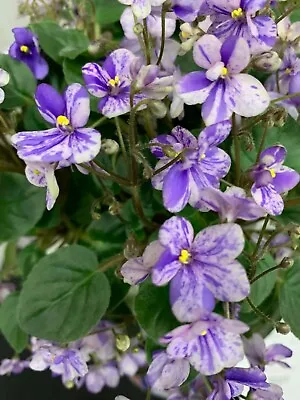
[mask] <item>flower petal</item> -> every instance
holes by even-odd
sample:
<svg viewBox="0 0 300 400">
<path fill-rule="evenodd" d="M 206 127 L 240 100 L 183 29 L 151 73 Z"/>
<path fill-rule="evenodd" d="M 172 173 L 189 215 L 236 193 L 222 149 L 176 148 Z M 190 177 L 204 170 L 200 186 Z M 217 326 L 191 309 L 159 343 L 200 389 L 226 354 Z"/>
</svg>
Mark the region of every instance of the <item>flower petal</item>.
<svg viewBox="0 0 300 400">
<path fill-rule="evenodd" d="M 283 166 L 278 170 L 276 171 L 276 175 L 273 179 L 272 183 L 276 191 L 276 192 L 281 193 L 286 192 L 292 189 L 299 183 L 300 177 L 299 173 L 292 169 L 284 166 Z"/>
<path fill-rule="evenodd" d="M 196 71 L 190 73 L 186 75 L 180 80 L 176 86 L 177 93 L 184 101 L 187 105 L 201 104 L 205 101 L 214 87 L 214 83 L 207 79 L 204 71 Z"/>
<path fill-rule="evenodd" d="M 132 3 L 132 10 L 135 15 L 138 19 L 143 19 L 147 17 L 150 13 L 151 11 L 151 4 L 150 0 L 133 0 Z"/>
<path fill-rule="evenodd" d="M 193 53 L 194 60 L 197 65 L 205 69 L 208 69 L 221 60 L 221 56 L 220 52 L 222 44 L 220 40 L 214 35 L 205 34 L 195 43 Z"/>
<path fill-rule="evenodd" d="M 185 147 L 192 148 L 196 148 L 197 146 L 197 140 L 193 134 L 186 129 L 180 126 L 176 126 L 178 127 L 173 128 L 171 132 L 171 135 L 175 137 L 179 143 L 180 143 Z"/>
<path fill-rule="evenodd" d="M 76 129 L 70 136 L 70 141 L 69 145 L 72 151 L 72 155 L 68 160 L 72 163 L 79 164 L 91 161 L 97 156 L 100 150 L 101 146 L 101 134 L 94 129 L 90 128 L 82 128 L 80 129 Z"/>
<path fill-rule="evenodd" d="M 284 161 L 286 157 L 287 153 L 287 151 L 285 147 L 281 145 L 275 145 L 277 146 L 272 146 L 264 150 L 260 155 L 260 162 L 264 164 L 268 167 L 271 167 L 277 164 L 282 164 Z"/>
<path fill-rule="evenodd" d="M 136 60 L 136 56 L 130 51 L 126 49 L 121 48 L 114 51 L 107 57 L 103 65 L 103 69 L 109 74 L 110 78 L 115 79 L 116 76 L 118 76 L 122 85 L 122 87 L 130 85 L 132 80 L 131 73 L 131 65 L 134 60 Z"/>
<path fill-rule="evenodd" d="M 232 124 L 230 120 L 226 120 L 209 126 L 203 129 L 198 138 L 198 143 L 200 147 L 202 143 L 208 144 L 210 146 L 216 146 L 220 144 L 229 136 L 232 126 Z"/>
<path fill-rule="evenodd" d="M 194 235 L 194 231 L 192 226 L 190 222 L 184 218 L 175 216 L 164 222 L 159 231 L 159 239 L 161 244 L 167 248 L 168 248 L 172 255 L 177 256 L 181 255 L 181 250 L 184 249 L 188 250 L 192 243 Z"/>
<path fill-rule="evenodd" d="M 111 118 L 125 114 L 129 112 L 130 110 L 130 103 L 129 92 L 124 92 L 126 93 L 121 93 L 117 96 L 107 96 L 102 99 L 99 103 L 98 108 L 100 112 L 104 115 L 109 118 Z"/>
<path fill-rule="evenodd" d="M 226 120 L 230 118 L 232 114 L 232 110 L 230 106 L 225 100 L 225 83 L 223 79 L 219 79 L 216 83 L 210 92 L 204 103 L 202 107 L 202 117 L 206 125 L 211 125 L 216 123 L 222 121 Z"/>
<path fill-rule="evenodd" d="M 43 118 L 48 122 L 56 126 L 56 120 L 59 115 L 64 115 L 65 111 L 65 103 L 63 98 L 51 85 L 45 84 L 40 84 L 37 88 L 35 95 L 35 100 L 39 111 Z"/>
<path fill-rule="evenodd" d="M 182 264 L 177 260 L 172 261 L 168 263 L 162 262 L 160 259 L 157 264 L 153 267 L 152 272 L 152 282 L 157 286 L 162 286 L 166 284 L 172 279 L 173 279 L 182 266 Z"/>
<path fill-rule="evenodd" d="M 226 380 L 237 382 L 252 388 L 264 388 L 268 387 L 268 383 L 266 383 L 266 376 L 264 372 L 258 367 L 254 368 L 236 368 L 238 367 L 229 369 L 225 372 L 225 376 Z"/>
<path fill-rule="evenodd" d="M 152 177 L 151 182 L 154 188 L 158 190 L 162 190 L 165 177 L 171 167 L 168 167 L 163 171 L 157 174 Z M 165 157 L 158 161 L 158 162 L 155 168 L 155 171 L 163 167 L 170 162 L 170 159 Z"/>
<path fill-rule="evenodd" d="M 87 123 L 89 118 L 90 112 L 90 102 L 88 93 L 86 89 L 81 85 L 77 83 L 75 83 L 67 87 L 64 95 L 65 99 L 67 117 L 68 117 L 73 128 L 79 128 L 84 127 Z"/>
<path fill-rule="evenodd" d="M 0 87 L 6 86 L 9 82 L 10 78 L 10 76 L 7 71 L 6 71 L 1 68 L 0 69 Z"/>
<path fill-rule="evenodd" d="M 42 56 L 38 55 L 39 56 L 36 56 L 32 63 L 32 68 L 34 76 L 39 80 L 42 80 L 48 75 L 49 71 L 49 66 L 47 62 Z"/>
<path fill-rule="evenodd" d="M 254 184 L 251 189 L 252 195 L 257 204 L 264 208 L 270 215 L 280 215 L 284 208 L 284 203 L 282 197 L 277 192 L 272 184 L 266 186 L 258 187 Z"/>
<path fill-rule="evenodd" d="M 111 78 L 107 72 L 101 67 L 96 63 L 86 63 L 82 69 L 82 72 L 85 83 L 88 90 L 93 96 L 101 98 L 107 94 L 109 90 L 108 83 Z"/>
<path fill-rule="evenodd" d="M 236 36 L 229 36 L 222 45 L 221 50 L 222 61 L 223 61 L 225 65 L 228 69 L 229 73 L 234 74 L 239 73 L 246 68 L 250 61 L 250 51 L 249 47 L 247 43 L 243 38 Z"/>
<path fill-rule="evenodd" d="M 140 283 L 146 279 L 150 272 L 148 268 L 144 265 L 142 257 L 136 257 L 138 258 L 131 259 L 126 262 L 121 268 L 121 274 L 124 278 L 124 282 L 129 284 L 132 285 L 136 285 Z"/>
<path fill-rule="evenodd" d="M 189 183 L 189 170 L 185 169 L 183 171 L 181 163 L 177 163 L 170 168 L 164 179 L 163 188 L 163 199 L 164 205 L 168 211 L 173 212 L 179 212 L 185 207 L 188 202 L 190 196 Z"/>
</svg>

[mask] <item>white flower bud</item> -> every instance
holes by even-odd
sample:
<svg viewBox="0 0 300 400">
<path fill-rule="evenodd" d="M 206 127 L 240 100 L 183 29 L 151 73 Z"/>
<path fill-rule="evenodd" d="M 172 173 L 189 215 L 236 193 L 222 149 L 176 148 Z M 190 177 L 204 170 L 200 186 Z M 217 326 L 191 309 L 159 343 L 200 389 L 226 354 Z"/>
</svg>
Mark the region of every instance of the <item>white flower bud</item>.
<svg viewBox="0 0 300 400">
<path fill-rule="evenodd" d="M 160 119 L 165 117 L 167 113 L 167 108 L 163 102 L 154 100 L 154 101 L 149 104 L 149 108 L 151 112 L 156 118 Z"/>
<path fill-rule="evenodd" d="M 102 142 L 102 148 L 105 153 L 109 155 L 111 155 L 116 154 L 119 150 L 119 145 L 115 140 L 109 139 L 104 139 Z"/>
<path fill-rule="evenodd" d="M 282 61 L 279 56 L 275 51 L 270 51 L 262 54 L 254 58 L 253 63 L 253 64 L 256 68 L 260 70 L 269 72 L 273 72 L 278 70 L 282 62 Z"/>
</svg>

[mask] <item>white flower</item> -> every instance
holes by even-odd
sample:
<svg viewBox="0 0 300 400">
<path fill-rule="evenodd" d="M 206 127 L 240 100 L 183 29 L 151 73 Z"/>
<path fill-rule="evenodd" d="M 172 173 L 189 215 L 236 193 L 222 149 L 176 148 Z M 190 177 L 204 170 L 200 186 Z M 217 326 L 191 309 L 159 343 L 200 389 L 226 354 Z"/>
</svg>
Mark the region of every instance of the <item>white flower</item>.
<svg viewBox="0 0 300 400">
<path fill-rule="evenodd" d="M 0 104 L 4 101 L 5 95 L 5 94 L 2 88 L 1 90 L 1 87 L 6 86 L 9 82 L 10 78 L 8 73 L 4 70 L 0 68 Z"/>
</svg>

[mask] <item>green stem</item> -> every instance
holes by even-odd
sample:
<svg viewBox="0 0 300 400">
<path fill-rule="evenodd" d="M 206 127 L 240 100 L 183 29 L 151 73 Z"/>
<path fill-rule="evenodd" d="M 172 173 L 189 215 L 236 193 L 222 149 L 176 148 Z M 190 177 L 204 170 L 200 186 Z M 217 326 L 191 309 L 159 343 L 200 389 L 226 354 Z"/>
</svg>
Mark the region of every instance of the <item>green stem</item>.
<svg viewBox="0 0 300 400">
<path fill-rule="evenodd" d="M 300 6 L 296 4 L 295 4 L 288 9 L 276 20 L 276 24 L 282 20 L 291 13 L 298 7 Z"/>
<path fill-rule="evenodd" d="M 148 28 L 147 24 L 147 20 L 145 18 L 143 21 L 143 39 L 144 39 L 146 55 L 146 59 L 147 65 L 151 64 L 151 48 L 150 44 Z"/>
<path fill-rule="evenodd" d="M 252 279 L 250 282 L 252 284 L 256 281 L 258 280 L 269 273 L 281 268 L 281 264 L 279 264 L 264 271 Z"/>
<path fill-rule="evenodd" d="M 144 213 L 144 212 L 140 198 L 139 194 L 139 190 L 138 187 L 134 186 L 132 189 L 132 196 L 133 204 L 137 214 L 140 218 L 144 225 L 152 229 L 152 228 L 156 228 L 155 229 L 159 226 L 155 223 L 154 223 L 147 218 Z"/>
<path fill-rule="evenodd" d="M 268 129 L 268 127 L 267 122 L 264 127 L 263 135 L 262 136 L 259 147 L 256 159 L 256 163 L 258 163 L 260 156 L 261 153 L 263 149 L 267 135 Z"/>
<path fill-rule="evenodd" d="M 232 121 L 232 132 L 234 145 L 235 161 L 235 182 L 237 186 L 239 186 L 241 169 L 241 162 L 240 164 L 241 156 L 240 142 L 239 140 L 235 114 L 233 114 Z"/>
<path fill-rule="evenodd" d="M 163 4 L 162 8 L 161 21 L 162 25 L 161 23 L 162 32 L 161 43 L 160 51 L 157 62 L 157 65 L 160 65 L 161 62 L 163 57 L 165 45 L 166 37 L 166 16 L 167 10 L 165 6 Z"/>
<path fill-rule="evenodd" d="M 108 118 L 104 116 L 102 117 L 95 122 L 95 123 L 90 126 L 90 128 L 94 129 L 95 128 L 98 126 L 102 125 L 107 119 Z"/>
<path fill-rule="evenodd" d="M 119 139 L 120 145 L 124 159 L 128 166 L 129 161 L 128 158 L 124 141 L 122 133 L 122 128 L 121 130 L 120 122 L 118 117 L 115 117 L 115 122 L 117 130 L 118 137 Z"/>
<path fill-rule="evenodd" d="M 246 300 L 253 311 L 258 315 L 264 320 L 269 322 L 270 323 L 275 327 L 276 326 L 276 322 L 265 314 L 259 309 L 256 307 L 249 297 L 247 297 Z"/>
<path fill-rule="evenodd" d="M 264 223 L 260 232 L 258 240 L 256 244 L 256 246 L 253 253 L 251 257 L 252 261 L 252 265 L 250 273 L 250 279 L 252 279 L 255 275 L 256 273 L 257 257 L 260 247 L 262 240 L 268 224 L 270 218 L 268 214 L 265 218 Z"/>
<path fill-rule="evenodd" d="M 225 318 L 229 319 L 231 318 L 230 311 L 230 304 L 229 302 L 225 302 L 223 303 L 224 307 L 224 310 Z"/>
<path fill-rule="evenodd" d="M 290 99 L 297 97 L 299 97 L 300 96 L 300 92 L 296 92 L 296 93 L 291 94 L 280 97 L 276 99 L 271 100 L 270 104 L 271 103 L 272 104 L 282 101 Z"/>
<path fill-rule="evenodd" d="M 113 173 L 111 173 L 105 170 L 100 166 L 104 171 L 104 173 L 100 173 L 102 172 L 98 171 L 91 167 L 85 164 L 80 164 L 81 166 L 82 167 L 91 173 L 96 175 L 103 179 L 110 180 L 117 183 L 121 185 L 128 186 L 132 186 L 132 183 L 126 179 L 117 175 Z M 107 173 L 106 175 L 105 173 L 106 171 Z"/>
<path fill-rule="evenodd" d="M 184 151 L 183 151 L 179 154 L 168 163 L 166 164 L 162 167 L 154 171 L 153 176 L 157 175 L 167 169 L 181 159 Z"/>
<path fill-rule="evenodd" d="M 110 258 L 99 265 L 98 270 L 102 272 L 104 272 L 115 266 L 118 263 L 122 263 L 125 259 L 123 252 Z"/>
<path fill-rule="evenodd" d="M 147 391 L 146 400 L 151 400 L 151 389 L 150 387 Z"/>
</svg>

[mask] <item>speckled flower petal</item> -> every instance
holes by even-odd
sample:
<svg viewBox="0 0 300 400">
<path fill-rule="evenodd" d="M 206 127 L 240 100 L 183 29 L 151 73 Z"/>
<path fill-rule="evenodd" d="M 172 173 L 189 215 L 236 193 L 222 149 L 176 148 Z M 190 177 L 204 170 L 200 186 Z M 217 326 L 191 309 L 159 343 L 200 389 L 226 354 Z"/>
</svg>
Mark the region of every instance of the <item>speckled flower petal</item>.
<svg viewBox="0 0 300 400">
<path fill-rule="evenodd" d="M 69 86 L 68 86 L 66 90 L 64 95 L 66 107 L 66 114 L 70 121 L 71 126 L 74 128 L 80 128 L 84 127 L 87 123 L 89 118 L 90 112 L 90 102 L 88 93 L 86 89 L 81 85 L 77 83 L 75 83 Z"/>
<path fill-rule="evenodd" d="M 264 208 L 268 213 L 268 214 L 276 216 L 281 214 L 284 208 L 284 203 L 282 197 L 277 192 L 272 184 L 265 186 L 259 188 L 254 184 L 251 189 L 252 195 L 257 204 Z"/>
<path fill-rule="evenodd" d="M 86 63 L 82 69 L 82 72 L 85 83 L 88 90 L 93 96 L 100 98 L 104 97 L 108 93 L 109 89 L 108 83 L 111 78 L 107 72 L 100 66 L 96 63 Z"/>
<path fill-rule="evenodd" d="M 283 166 L 278 170 L 276 171 L 276 175 L 272 182 L 273 185 L 275 189 L 278 193 L 281 193 L 286 192 L 292 189 L 299 183 L 300 177 L 299 173 L 292 169 L 284 166 Z"/>
<path fill-rule="evenodd" d="M 164 179 L 170 168 L 171 167 L 167 168 L 163 171 L 153 176 L 151 180 L 153 187 L 158 190 L 162 190 L 163 186 Z M 155 171 L 163 167 L 170 162 L 170 159 L 168 158 L 164 158 L 160 160 L 159 160 L 155 168 Z"/>
<path fill-rule="evenodd" d="M 287 154 L 287 151 L 285 147 L 280 145 L 275 145 L 277 146 L 273 146 L 269 147 L 263 151 L 262 152 L 259 159 L 261 163 L 265 164 L 267 167 L 271 167 L 277 164 L 282 164 L 284 161 Z"/>
<path fill-rule="evenodd" d="M 171 135 L 175 137 L 179 143 L 181 143 L 184 147 L 191 148 L 196 148 L 197 146 L 197 140 L 193 134 L 186 129 L 180 126 L 176 126 L 178 127 L 173 128 L 171 132 Z"/>
<path fill-rule="evenodd" d="M 134 60 L 136 60 L 136 56 L 130 51 L 126 49 L 117 49 L 110 54 L 106 59 L 103 65 L 103 69 L 109 74 L 110 78 L 115 79 L 116 76 L 118 76 L 122 85 L 122 87 L 130 85 L 132 80 L 131 73 L 131 65 Z"/>
<path fill-rule="evenodd" d="M 163 185 L 163 197 L 164 207 L 171 212 L 179 212 L 185 207 L 189 200 L 190 195 L 189 182 L 189 170 L 183 170 L 181 163 L 177 163 L 171 167 L 166 175 L 165 174 Z"/>
<path fill-rule="evenodd" d="M 195 43 L 193 53 L 194 60 L 197 65 L 205 69 L 208 69 L 221 60 L 221 56 L 220 51 L 222 44 L 220 40 L 213 35 L 205 34 Z"/>
<path fill-rule="evenodd" d="M 176 86 L 176 90 L 178 94 L 183 100 L 187 105 L 201 104 L 205 101 L 214 87 L 215 83 L 207 79 L 204 71 L 196 71 L 190 73 L 186 75 L 180 80 Z"/>
<path fill-rule="evenodd" d="M 250 59 L 250 51 L 249 47 L 247 43 L 244 39 L 237 36 L 229 36 L 222 45 L 221 50 L 222 61 L 223 61 L 225 65 L 228 69 L 229 73 L 234 74 L 239 73 L 249 65 Z"/>
<path fill-rule="evenodd" d="M 100 150 L 101 146 L 101 134 L 94 129 L 90 128 L 83 128 L 77 129 L 70 135 L 69 141 L 69 145 L 71 149 L 72 154 L 68 160 L 72 163 L 76 163 L 79 164 L 91 161 L 97 156 Z"/>
<path fill-rule="evenodd" d="M 226 88 L 224 80 L 219 79 L 215 84 L 210 92 L 208 97 L 206 98 L 204 103 L 202 107 L 202 117 L 206 125 L 211 125 L 221 121 L 228 120 L 232 115 L 232 109 L 230 103 L 227 103 L 225 99 L 225 88 Z"/>
<path fill-rule="evenodd" d="M 175 256 L 179 256 L 182 249 L 189 249 L 192 243 L 194 235 L 194 231 L 191 223 L 187 220 L 181 217 L 175 217 L 175 216 L 164 222 L 159 231 L 159 239 L 161 244 L 167 248 Z"/>
</svg>

